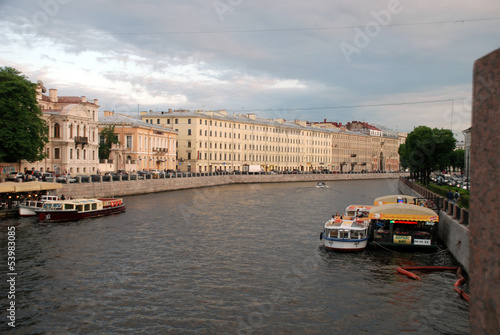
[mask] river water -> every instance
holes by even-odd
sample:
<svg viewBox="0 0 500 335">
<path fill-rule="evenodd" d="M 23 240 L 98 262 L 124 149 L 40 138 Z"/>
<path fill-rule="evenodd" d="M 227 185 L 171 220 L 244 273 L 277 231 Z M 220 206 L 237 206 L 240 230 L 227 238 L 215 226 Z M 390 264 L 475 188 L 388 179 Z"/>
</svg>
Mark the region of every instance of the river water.
<svg viewBox="0 0 500 335">
<path fill-rule="evenodd" d="M 452 272 L 419 273 L 422 281 L 414 281 L 395 272 L 398 265 L 457 265 L 447 250 L 436 253 L 402 253 L 368 249 L 359 253 L 345 254 L 326 251 L 320 247 L 319 235 L 326 220 L 335 212 L 341 212 L 351 203 L 372 204 L 374 197 L 397 193 L 397 180 L 327 182 L 329 188 L 317 189 L 313 183 L 234 185 L 125 197 L 127 211 L 123 214 L 62 224 L 39 225 L 33 218 L 2 220 L 1 263 L 2 276 L 7 277 L 6 226 L 16 225 L 16 283 L 15 288 L 16 328 L 9 327 L 6 315 L 8 287 L 5 280 L 1 280 L 2 304 L 0 330 L 15 334 L 360 334 L 468 334 L 468 305 L 452 290 L 457 276 Z"/>
</svg>

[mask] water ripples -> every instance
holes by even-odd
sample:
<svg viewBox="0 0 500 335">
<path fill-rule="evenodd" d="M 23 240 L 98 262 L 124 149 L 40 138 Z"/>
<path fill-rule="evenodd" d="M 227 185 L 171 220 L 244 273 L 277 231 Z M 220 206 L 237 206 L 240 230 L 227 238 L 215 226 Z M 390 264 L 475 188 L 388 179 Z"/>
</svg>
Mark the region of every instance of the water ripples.
<svg viewBox="0 0 500 335">
<path fill-rule="evenodd" d="M 433 334 L 468 334 L 468 307 L 453 291 L 454 273 L 428 273 L 418 283 L 396 273 L 395 268 L 400 265 L 456 265 L 449 254 L 410 254 L 368 250 L 353 255 L 327 252 L 319 246 L 319 234 L 325 220 L 351 203 L 370 204 L 376 196 L 396 193 L 396 181 L 372 181 L 329 182 L 330 189 L 315 189 L 315 183 L 236 185 L 126 197 L 127 212 L 118 215 L 57 225 L 41 225 L 31 219 L 12 219 L 8 224 L 17 224 L 18 264 L 17 326 L 12 334 L 113 333 L 155 334 L 212 333 L 222 334 L 245 333 L 357 334 L 362 333 L 392 334 L 405 332 Z M 1 255 L 0 261 L 4 264 L 6 255 Z M 9 329 L 4 322 L 0 330 Z M 5 282 L 0 288 L 5 293 Z"/>
</svg>

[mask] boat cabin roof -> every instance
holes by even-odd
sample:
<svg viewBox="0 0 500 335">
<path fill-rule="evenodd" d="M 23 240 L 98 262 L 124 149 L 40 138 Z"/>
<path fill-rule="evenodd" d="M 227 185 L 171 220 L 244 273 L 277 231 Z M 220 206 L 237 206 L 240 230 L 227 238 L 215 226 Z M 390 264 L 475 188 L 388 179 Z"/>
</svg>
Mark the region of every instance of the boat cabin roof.
<svg viewBox="0 0 500 335">
<path fill-rule="evenodd" d="M 365 221 L 350 220 L 332 219 L 325 223 L 325 228 L 330 229 L 343 229 L 358 230 L 362 230 L 366 229 L 366 225 Z"/>
<path fill-rule="evenodd" d="M 353 212 L 359 209 L 361 211 L 367 212 L 374 206 L 366 205 L 359 205 L 351 204 L 353 205 L 349 205 L 345 210 L 347 212 L 353 211 Z"/>
<path fill-rule="evenodd" d="M 415 197 L 406 195 L 385 195 L 387 196 L 382 196 L 375 199 L 374 201 L 374 205 L 377 206 L 388 204 L 402 203 L 409 204 L 414 204 L 414 201 Z"/>
<path fill-rule="evenodd" d="M 439 218 L 437 214 L 431 209 L 421 206 L 411 204 L 397 203 L 392 204 L 388 204 L 374 207 L 370 210 L 369 217 L 370 219 L 391 220 L 404 220 L 425 221 L 429 221 L 438 222 Z"/>
</svg>

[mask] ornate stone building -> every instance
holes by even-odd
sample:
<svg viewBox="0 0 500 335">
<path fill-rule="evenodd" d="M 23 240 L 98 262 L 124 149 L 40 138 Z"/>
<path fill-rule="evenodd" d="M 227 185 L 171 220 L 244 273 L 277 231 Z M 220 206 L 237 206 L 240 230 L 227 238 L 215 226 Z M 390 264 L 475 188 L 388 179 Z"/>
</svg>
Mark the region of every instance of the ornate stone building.
<svg viewBox="0 0 500 335">
<path fill-rule="evenodd" d="M 73 175 L 86 174 L 93 174 L 97 172 L 98 164 L 98 147 L 99 143 L 98 126 L 98 100 L 88 101 L 85 96 L 80 97 L 74 96 L 58 96 L 56 89 L 50 89 L 48 96 L 43 94 L 45 89 L 40 82 L 37 91 L 37 100 L 43 112 L 43 117 L 49 128 L 49 142 L 44 149 L 47 156 L 44 160 L 32 163 L 21 161 L 21 171 L 30 169 L 42 171 L 52 171 L 60 174 L 69 173 Z"/>
</svg>

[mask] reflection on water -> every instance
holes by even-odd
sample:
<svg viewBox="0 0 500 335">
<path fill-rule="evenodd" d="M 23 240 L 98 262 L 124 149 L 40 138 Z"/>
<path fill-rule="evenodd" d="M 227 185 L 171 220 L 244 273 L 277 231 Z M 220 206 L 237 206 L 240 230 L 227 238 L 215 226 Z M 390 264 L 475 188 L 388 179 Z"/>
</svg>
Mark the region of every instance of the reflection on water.
<svg viewBox="0 0 500 335">
<path fill-rule="evenodd" d="M 433 334 L 468 334 L 468 305 L 453 292 L 455 273 L 422 273 L 422 281 L 414 281 L 395 273 L 398 265 L 455 265 L 449 253 L 397 253 L 381 250 L 366 250 L 360 253 L 346 254 L 327 252 L 320 247 L 319 234 L 325 221 L 335 212 L 340 212 L 351 203 L 371 204 L 376 196 L 397 193 L 396 181 L 352 181 L 348 182 L 328 182 L 330 188 L 316 188 L 316 183 L 300 183 L 236 185 L 126 197 L 127 212 L 119 215 L 62 224 L 39 225 L 34 219 L 3 220 L 2 225 L 17 224 L 17 258 L 16 327 L 12 334 L 41 333 L 53 334 L 62 333 L 272 333 L 353 334 L 366 333 L 391 334 L 403 332 Z M 6 253 L 1 255 L 1 264 L 6 264 Z M 2 322 L 0 330 L 8 329 L 6 322 Z M 0 289 L 5 293 L 7 288 L 4 281 Z M 7 243 L 3 236 L 2 247 Z"/>
</svg>

